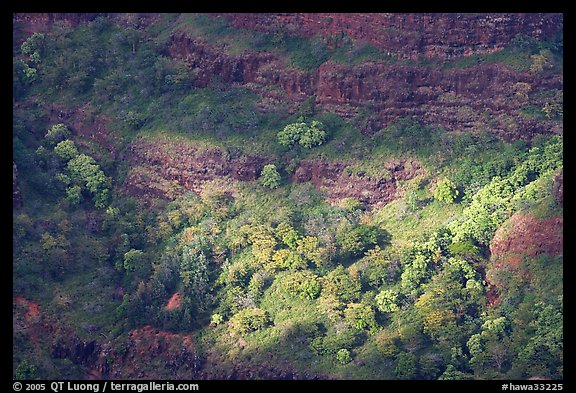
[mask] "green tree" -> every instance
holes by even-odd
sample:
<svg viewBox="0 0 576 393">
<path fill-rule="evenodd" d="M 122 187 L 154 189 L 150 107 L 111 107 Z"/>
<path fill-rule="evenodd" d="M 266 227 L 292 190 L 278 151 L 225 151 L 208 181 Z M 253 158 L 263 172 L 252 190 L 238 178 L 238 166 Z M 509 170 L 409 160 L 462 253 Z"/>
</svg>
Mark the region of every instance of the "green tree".
<svg viewBox="0 0 576 393">
<path fill-rule="evenodd" d="M 15 371 L 15 376 L 14 374 L 15 379 L 20 380 L 32 380 L 37 378 L 37 367 L 29 362 L 25 358 L 18 366 Z"/>
<path fill-rule="evenodd" d="M 397 355 L 396 362 L 395 373 L 397 378 L 406 380 L 414 378 L 416 374 L 417 370 L 416 361 L 416 357 L 413 353 L 407 352 L 402 352 Z"/>
<path fill-rule="evenodd" d="M 276 166 L 273 164 L 268 164 L 264 166 L 264 167 L 260 175 L 259 181 L 263 186 L 271 189 L 275 189 L 279 187 L 280 183 L 281 177 L 277 170 Z"/>
<path fill-rule="evenodd" d="M 302 122 L 293 123 L 286 126 L 277 134 L 278 142 L 283 146 L 290 147 L 294 145 L 299 141 L 302 134 L 307 128 L 306 123 Z"/>
<path fill-rule="evenodd" d="M 349 303 L 344 311 L 344 318 L 347 323 L 351 326 L 359 330 L 363 330 L 368 329 L 374 334 L 377 330 L 378 326 L 375 319 L 375 315 L 374 311 L 371 307 L 364 304 L 358 303 Z"/>
<path fill-rule="evenodd" d="M 342 301 L 347 303 L 356 301 L 359 299 L 361 286 L 359 278 L 356 276 L 352 277 L 341 264 L 339 265 L 324 277 L 322 288 L 323 296 L 333 296 Z"/>
<path fill-rule="evenodd" d="M 461 380 L 465 379 L 466 375 L 466 374 L 458 370 L 451 364 L 449 364 L 446 369 L 440 377 L 438 377 L 438 380 Z"/>
<path fill-rule="evenodd" d="M 56 154 L 67 162 L 72 159 L 76 157 L 79 153 L 74 142 L 68 139 L 60 142 L 54 147 L 54 151 Z"/>
<path fill-rule="evenodd" d="M 284 289 L 293 296 L 297 296 L 303 299 L 307 299 L 311 300 L 317 298 L 320 293 L 321 285 L 317 275 L 308 270 L 304 270 L 291 273 L 282 278 L 281 284 Z"/>
<path fill-rule="evenodd" d="M 60 142 L 64 140 L 70 136 L 70 131 L 66 125 L 60 123 L 52 126 L 45 135 L 45 139 L 49 146 L 54 146 Z"/>
<path fill-rule="evenodd" d="M 144 257 L 144 251 L 135 249 L 131 249 L 124 254 L 123 264 L 125 271 L 135 272 L 143 261 Z"/>
<path fill-rule="evenodd" d="M 245 334 L 262 329 L 270 323 L 270 318 L 267 312 L 259 308 L 247 308 L 240 311 L 231 317 L 229 321 L 230 323 L 230 331 L 234 334 Z"/>
<path fill-rule="evenodd" d="M 337 237 L 337 241 L 340 246 L 341 250 L 345 253 L 355 257 L 361 255 L 370 248 L 386 240 L 386 234 L 379 228 L 362 224 L 348 231 L 340 233 Z"/>
<path fill-rule="evenodd" d="M 304 122 L 293 123 L 286 126 L 277 135 L 278 141 L 282 146 L 291 147 L 297 144 L 305 148 L 309 149 L 313 147 L 318 146 L 324 143 L 326 136 L 323 123 L 319 121 L 313 120 L 310 126 Z"/>
<path fill-rule="evenodd" d="M 436 183 L 436 187 L 434 191 L 434 198 L 439 201 L 447 204 L 452 203 L 456 199 L 459 194 L 459 190 L 457 189 L 456 184 L 449 179 L 443 178 Z"/>
<path fill-rule="evenodd" d="M 279 223 L 275 230 L 275 234 L 282 242 L 293 250 L 295 250 L 297 246 L 297 243 L 300 237 L 296 230 L 289 224 L 283 221 Z"/>
<path fill-rule="evenodd" d="M 66 200 L 69 202 L 71 206 L 75 206 L 79 205 L 82 201 L 81 187 L 74 185 L 75 186 L 68 187 L 66 190 Z"/>
<path fill-rule="evenodd" d="M 350 351 L 348 349 L 342 348 L 337 352 L 336 357 L 338 363 L 344 365 L 350 363 L 351 359 Z"/>
<path fill-rule="evenodd" d="M 305 148 L 309 149 L 313 147 L 321 145 L 325 141 L 326 133 L 324 130 L 324 126 L 320 121 L 313 120 L 310 126 L 305 129 L 300 135 L 299 144 Z"/>
<path fill-rule="evenodd" d="M 388 289 L 383 289 L 375 298 L 376 304 L 379 310 L 386 313 L 398 311 L 399 310 L 398 303 L 398 292 Z"/>
<path fill-rule="evenodd" d="M 21 44 L 20 48 L 22 53 L 28 55 L 33 63 L 39 63 L 41 59 L 41 53 L 43 49 L 45 37 L 45 34 L 36 32 L 25 41 Z"/>
<path fill-rule="evenodd" d="M 109 188 L 111 179 L 106 176 L 92 157 L 84 154 L 80 154 L 68 161 L 67 169 L 73 182 L 78 185 L 85 186 L 94 197 L 93 200 L 95 206 L 99 208 L 105 208 L 109 195 Z"/>
</svg>

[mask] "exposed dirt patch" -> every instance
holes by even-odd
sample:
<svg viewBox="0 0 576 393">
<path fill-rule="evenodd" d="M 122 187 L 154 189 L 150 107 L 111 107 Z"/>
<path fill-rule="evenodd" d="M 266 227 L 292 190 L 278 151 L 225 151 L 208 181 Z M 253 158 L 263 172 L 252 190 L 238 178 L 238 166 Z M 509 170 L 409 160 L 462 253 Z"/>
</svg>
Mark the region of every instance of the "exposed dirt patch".
<svg viewBox="0 0 576 393">
<path fill-rule="evenodd" d="M 182 303 L 182 294 L 178 292 L 175 292 L 170 298 L 165 306 L 165 310 L 170 311 L 180 308 Z"/>
<path fill-rule="evenodd" d="M 23 316 L 25 321 L 28 323 L 35 323 L 39 321 L 41 317 L 41 312 L 40 307 L 38 304 L 27 299 L 22 296 L 18 295 L 13 300 L 14 304 L 18 306 L 23 308 L 24 312 Z"/>
<path fill-rule="evenodd" d="M 493 263 L 497 264 L 507 264 L 517 268 L 523 257 L 535 257 L 541 254 L 562 255 L 563 251 L 563 217 L 559 216 L 549 217 L 543 220 L 538 219 L 531 215 L 515 214 L 510 218 L 506 224 L 496 231 L 495 235 L 490 245 L 490 249 Z"/>
</svg>

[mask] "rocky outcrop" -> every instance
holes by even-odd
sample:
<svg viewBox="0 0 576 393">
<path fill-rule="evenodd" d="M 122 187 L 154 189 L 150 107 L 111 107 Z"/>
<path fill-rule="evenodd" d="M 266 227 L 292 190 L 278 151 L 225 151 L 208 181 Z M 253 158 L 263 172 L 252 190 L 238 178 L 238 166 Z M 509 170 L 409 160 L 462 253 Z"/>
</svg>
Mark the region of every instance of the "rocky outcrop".
<svg viewBox="0 0 576 393">
<path fill-rule="evenodd" d="M 538 219 L 530 214 L 526 215 L 518 213 L 511 217 L 508 221 L 497 230 L 490 244 L 491 259 L 494 265 L 506 264 L 517 268 L 523 257 L 535 257 L 542 254 L 562 255 L 563 251 L 563 217 L 559 216 L 555 216 L 543 219 Z"/>
<path fill-rule="evenodd" d="M 562 122 L 547 118 L 541 110 L 547 105 L 562 105 L 563 77 L 561 73 L 517 71 L 500 63 L 483 63 L 459 68 L 451 66 L 452 61 L 472 54 L 494 52 L 506 47 L 519 34 L 540 39 L 553 38 L 563 33 L 562 14 L 337 14 L 214 14 L 214 18 L 226 18 L 232 26 L 268 32 L 280 31 L 307 37 L 321 36 L 330 44 L 335 38 L 347 35 L 358 41 L 369 43 L 393 57 L 404 59 L 432 58 L 446 60 L 429 65 L 405 61 L 383 63 L 367 62 L 352 66 L 328 61 L 310 72 L 293 68 L 278 53 L 245 51 L 240 54 L 229 54 L 214 42 L 207 42 L 190 31 L 176 30 L 168 40 L 165 54 L 184 63 L 190 75 L 192 87 L 209 87 L 215 76 L 229 85 L 248 88 L 262 97 L 258 105 L 261 110 L 280 109 L 294 113 L 302 102 L 309 100 L 318 111 L 327 111 L 355 121 L 364 133 L 372 134 L 402 117 L 415 117 L 419 122 L 458 132 L 488 131 L 509 139 L 529 139 L 537 133 L 562 133 Z M 93 20 L 99 14 L 14 14 L 14 25 L 28 31 L 43 31 L 56 20 L 73 25 Z M 119 24 L 142 28 L 160 19 L 157 14 L 103 14 Z"/>
<path fill-rule="evenodd" d="M 226 177 L 238 181 L 248 181 L 257 179 L 267 160 L 261 157 L 231 154 L 223 150 L 215 148 L 200 148 L 184 143 L 138 139 L 130 147 L 129 159 L 131 163 L 131 169 L 124 183 L 125 189 L 129 194 L 147 198 L 158 198 L 173 199 L 186 191 L 201 193 L 206 184 L 213 180 Z"/>
<path fill-rule="evenodd" d="M 306 37 L 319 36 L 331 42 L 345 35 L 354 39 L 368 43 L 390 55 L 405 59 L 432 58 L 452 58 L 481 53 L 490 53 L 500 50 L 518 35 L 522 34 L 537 38 L 550 38 L 562 33 L 563 26 L 563 14 L 551 14 L 533 13 L 529 14 L 495 13 L 488 14 L 426 13 L 407 14 L 403 13 L 293 13 L 287 14 L 243 13 L 220 14 L 236 27 L 272 33 L 279 31 Z"/>
<path fill-rule="evenodd" d="M 57 320 L 44 314 L 38 304 L 21 296 L 15 296 L 13 300 L 13 330 L 14 340 L 24 340 L 39 354 L 48 353 L 52 359 L 67 359 L 84 371 L 87 379 L 159 379 L 196 379 L 202 362 L 197 354 L 192 336 L 159 330 L 148 325 L 135 329 L 113 340 L 109 339 L 103 334 L 93 339 L 83 340 L 69 327 Z"/>
<path fill-rule="evenodd" d="M 129 160 L 132 166 L 124 183 L 124 188 L 128 194 L 144 199 L 153 198 L 174 199 L 185 192 L 190 191 L 200 194 L 207 184 L 217 179 L 224 178 L 232 181 L 252 181 L 257 180 L 263 167 L 270 160 L 263 157 L 239 154 L 215 148 L 202 148 L 172 141 L 148 140 L 141 138 L 130 145 Z M 289 181 L 299 183 L 312 182 L 315 187 L 323 191 L 328 201 L 335 202 L 348 197 L 354 197 L 368 206 L 380 207 L 400 197 L 397 181 L 411 179 L 425 172 L 418 161 L 391 161 L 383 164 L 379 176 L 371 177 L 361 172 L 354 172 L 348 167 L 353 163 L 313 159 L 298 162 Z"/>
<path fill-rule="evenodd" d="M 185 33 L 173 34 L 167 49 L 167 54 L 184 62 L 190 71 L 193 87 L 207 87 L 215 74 L 228 84 L 249 88 L 262 96 L 261 108 L 268 109 L 270 104 L 279 103 L 294 112 L 300 103 L 311 98 L 317 110 L 332 112 L 350 120 L 361 113 L 371 113 L 361 126 L 363 133 L 373 133 L 402 117 L 415 117 L 421 122 L 453 131 L 489 131 L 509 139 L 529 139 L 536 133 L 562 132 L 561 124 L 542 115 L 528 115 L 525 108 L 542 109 L 546 104 L 561 104 L 563 78 L 561 74 L 538 74 L 516 71 L 501 64 L 479 64 L 463 68 L 437 67 L 398 63 L 382 63 L 368 62 L 352 66 L 327 61 L 311 72 L 289 68 L 282 59 L 270 53 L 247 52 L 232 57 Z"/>
<path fill-rule="evenodd" d="M 293 182 L 301 183 L 311 181 L 315 187 L 324 191 L 329 202 L 337 202 L 345 198 L 353 197 L 368 206 L 381 207 L 392 201 L 401 197 L 397 181 L 411 179 L 423 173 L 423 169 L 417 161 L 390 161 L 382 166 L 381 176 L 371 177 L 360 171 L 353 172 L 346 163 L 338 162 L 329 162 L 318 160 L 303 160 L 298 166 L 291 178 Z"/>
<path fill-rule="evenodd" d="M 100 354 L 99 361 L 95 363 L 91 373 L 94 377 L 99 375 L 103 378 L 122 379 L 196 379 L 202 363 L 196 351 L 192 336 L 165 331 L 146 325 L 132 330 L 125 337 L 111 345 L 107 345 Z"/>
</svg>

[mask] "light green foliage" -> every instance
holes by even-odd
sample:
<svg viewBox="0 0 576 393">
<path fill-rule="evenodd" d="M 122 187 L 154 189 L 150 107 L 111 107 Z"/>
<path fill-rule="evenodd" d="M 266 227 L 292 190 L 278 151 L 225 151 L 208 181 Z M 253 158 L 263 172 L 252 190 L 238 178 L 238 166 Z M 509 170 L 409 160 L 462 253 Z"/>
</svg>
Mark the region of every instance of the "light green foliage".
<svg viewBox="0 0 576 393">
<path fill-rule="evenodd" d="M 317 298 L 319 296 L 321 287 L 320 280 L 315 274 L 308 270 L 303 270 L 294 272 L 282 278 L 281 285 L 290 295 L 310 300 Z"/>
<path fill-rule="evenodd" d="M 275 230 L 276 237 L 280 239 L 287 246 L 292 249 L 296 249 L 298 240 L 300 239 L 300 236 L 294 228 L 288 223 L 283 221 L 278 224 Z"/>
<path fill-rule="evenodd" d="M 224 320 L 223 316 L 220 314 L 216 313 L 211 316 L 210 323 L 217 326 L 222 324 Z"/>
<path fill-rule="evenodd" d="M 305 148 L 309 149 L 313 147 L 318 146 L 324 143 L 326 136 L 326 131 L 324 130 L 324 126 L 321 121 L 313 120 L 310 125 L 309 125 L 304 122 L 293 123 L 286 126 L 277 135 L 278 141 L 282 146 L 291 147 L 297 144 Z"/>
<path fill-rule="evenodd" d="M 61 123 L 52 126 L 45 135 L 45 139 L 49 146 L 55 146 L 55 145 L 69 137 L 71 133 L 67 126 Z"/>
<path fill-rule="evenodd" d="M 466 375 L 466 374 L 462 372 L 457 370 L 452 364 L 449 364 L 446 369 L 440 377 L 438 377 L 438 380 L 461 380 L 465 379 Z"/>
<path fill-rule="evenodd" d="M 41 58 L 41 53 L 45 37 L 44 33 L 38 33 L 36 32 L 25 41 L 21 44 L 20 48 L 23 53 L 29 56 L 31 61 L 34 63 L 39 63 Z"/>
<path fill-rule="evenodd" d="M 24 81 L 30 83 L 36 81 L 38 74 L 38 70 L 37 68 L 42 58 L 42 54 L 45 36 L 43 33 L 38 33 L 36 32 L 20 45 L 21 52 L 28 56 L 26 61 L 19 60 L 18 64 L 23 74 Z"/>
<path fill-rule="evenodd" d="M 263 263 L 267 263 L 269 261 L 273 254 L 277 245 L 277 242 L 271 232 L 271 229 L 265 226 L 257 226 L 252 228 L 252 231 L 249 235 L 249 240 L 252 245 L 252 253 L 257 259 Z"/>
<path fill-rule="evenodd" d="M 74 142 L 70 140 L 66 139 L 66 140 L 59 142 L 54 148 L 54 152 L 60 157 L 66 161 L 68 161 L 76 157 L 79 153 Z"/>
<path fill-rule="evenodd" d="M 125 270 L 132 272 L 136 271 L 141 263 L 143 263 L 144 257 L 144 251 L 135 249 L 131 249 L 124 254 L 123 266 Z"/>
<path fill-rule="evenodd" d="M 301 269 L 305 269 L 307 265 L 306 261 L 297 253 L 291 250 L 287 249 L 280 249 L 273 254 L 272 259 L 272 263 L 266 265 L 267 268 L 275 270 L 291 269 L 292 270 Z"/>
<path fill-rule="evenodd" d="M 275 189 L 279 187 L 280 183 L 281 177 L 276 168 L 275 164 L 268 164 L 263 167 L 262 173 L 261 171 L 259 180 L 262 185 L 263 186 L 271 189 Z"/>
<path fill-rule="evenodd" d="M 399 307 L 398 306 L 398 294 L 396 291 L 389 289 L 383 289 L 375 298 L 376 304 L 379 310 L 383 312 L 388 313 L 398 311 Z"/>
<path fill-rule="evenodd" d="M 457 189 L 456 184 L 451 181 L 451 180 L 447 178 L 443 178 L 436 183 L 436 187 L 434 191 L 434 199 L 435 199 L 443 203 L 452 203 L 456 199 L 459 194 L 459 190 Z"/>
<path fill-rule="evenodd" d="M 247 308 L 240 311 L 230 318 L 230 331 L 234 334 L 244 334 L 259 330 L 263 328 L 271 322 L 267 312 L 259 308 L 253 307 L 255 308 Z"/>
<path fill-rule="evenodd" d="M 336 360 L 337 360 L 339 364 L 344 365 L 350 363 L 351 359 L 350 351 L 347 349 L 343 348 L 338 351 L 336 355 Z"/>
<path fill-rule="evenodd" d="M 74 185 L 75 186 L 68 187 L 66 190 L 66 199 L 72 206 L 76 206 L 80 204 L 82 200 L 81 187 Z"/>
<path fill-rule="evenodd" d="M 103 208 L 106 207 L 109 196 L 109 190 L 111 179 L 106 176 L 105 175 L 93 158 L 84 154 L 80 154 L 69 161 L 67 165 L 67 169 L 73 182 L 73 183 L 86 187 L 93 196 L 94 205 L 99 208 Z"/>
<path fill-rule="evenodd" d="M 453 242 L 464 242 L 468 240 L 473 240 L 484 245 L 489 244 L 497 227 L 513 213 L 516 205 L 521 201 L 531 197 L 532 193 L 524 190 L 531 190 L 530 183 L 534 182 L 541 175 L 562 165 L 562 139 L 554 137 L 549 139 L 543 147 L 537 146 L 531 148 L 525 160 L 508 176 L 504 178 L 496 176 L 485 186 L 475 194 L 470 205 L 464 211 L 461 218 L 450 223 L 448 227 L 454 235 Z"/>
<path fill-rule="evenodd" d="M 407 265 L 404 270 L 401 276 L 401 286 L 404 291 L 409 292 L 418 291 L 420 284 L 429 276 L 428 269 L 429 260 L 424 254 L 418 253 Z"/>
<path fill-rule="evenodd" d="M 306 236 L 297 240 L 297 252 L 301 255 L 306 259 L 314 263 L 318 267 L 324 266 L 328 261 L 326 257 L 326 250 L 319 246 L 319 239 L 314 236 Z"/>
<path fill-rule="evenodd" d="M 298 123 L 293 123 L 288 125 L 284 127 L 284 129 L 277 134 L 278 142 L 283 146 L 290 147 L 298 143 L 303 132 L 307 129 L 307 125 L 303 121 Z"/>
</svg>

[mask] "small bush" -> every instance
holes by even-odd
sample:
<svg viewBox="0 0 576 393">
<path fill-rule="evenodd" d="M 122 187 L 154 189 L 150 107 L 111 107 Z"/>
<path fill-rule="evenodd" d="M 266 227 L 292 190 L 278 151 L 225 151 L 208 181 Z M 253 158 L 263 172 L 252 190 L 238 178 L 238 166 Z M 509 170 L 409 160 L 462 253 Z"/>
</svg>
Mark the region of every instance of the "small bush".
<svg viewBox="0 0 576 393">
<path fill-rule="evenodd" d="M 434 192 L 434 198 L 439 201 L 446 204 L 453 203 L 458 196 L 459 195 L 459 191 L 456 186 L 457 185 L 450 180 L 445 178 L 438 181 Z"/>
<path fill-rule="evenodd" d="M 336 355 L 337 362 L 343 365 L 347 364 L 351 361 L 351 357 L 350 352 L 349 350 L 343 348 L 338 351 Z"/>
<path fill-rule="evenodd" d="M 263 328 L 269 324 L 270 320 L 269 316 L 267 312 L 258 308 L 248 308 L 240 311 L 230 318 L 230 331 L 234 334 L 244 334 L 259 330 Z"/>
</svg>

